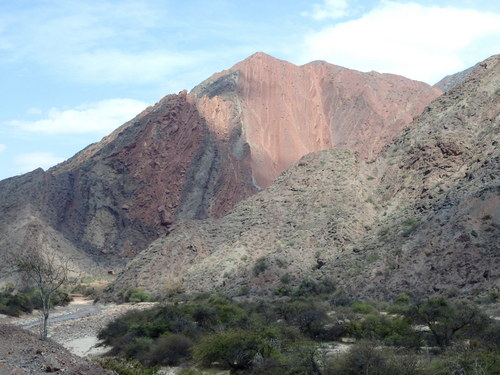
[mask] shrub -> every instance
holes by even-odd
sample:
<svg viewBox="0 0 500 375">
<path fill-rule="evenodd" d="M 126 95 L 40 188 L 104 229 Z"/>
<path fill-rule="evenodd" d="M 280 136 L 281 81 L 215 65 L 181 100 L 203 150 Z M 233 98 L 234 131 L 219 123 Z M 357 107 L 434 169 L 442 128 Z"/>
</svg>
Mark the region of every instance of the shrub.
<svg viewBox="0 0 500 375">
<path fill-rule="evenodd" d="M 335 285 L 332 280 L 327 278 L 323 278 L 318 280 L 314 280 L 310 278 L 306 277 L 301 282 L 295 294 L 297 296 L 306 296 L 326 294 L 335 291 Z"/>
<path fill-rule="evenodd" d="M 150 365 L 177 366 L 183 361 L 188 360 L 191 356 L 191 349 L 193 345 L 193 341 L 189 338 L 180 334 L 169 334 L 158 338 L 154 343 L 148 357 L 148 361 Z"/>
<path fill-rule="evenodd" d="M 293 276 L 288 273 L 286 273 L 280 277 L 280 280 L 282 284 L 288 284 L 293 280 Z"/>
<path fill-rule="evenodd" d="M 123 302 L 147 302 L 155 300 L 147 293 L 146 292 L 136 288 L 130 288 L 128 289 L 120 292 L 118 296 L 120 297 Z"/>
<path fill-rule="evenodd" d="M 375 311 L 375 309 L 373 306 L 366 302 L 359 301 L 355 301 L 351 306 L 352 311 L 358 313 L 363 314 L 367 314 L 371 313 Z"/>
<path fill-rule="evenodd" d="M 193 348 L 193 356 L 197 362 L 203 366 L 208 367 L 215 363 L 220 363 L 223 367 L 235 370 L 249 370 L 252 366 L 252 362 L 257 355 L 266 358 L 272 357 L 277 351 L 280 337 L 279 333 L 275 330 L 269 328 L 265 328 L 259 331 L 253 330 L 235 330 L 227 331 L 212 335 L 203 337 L 201 341 Z"/>
<path fill-rule="evenodd" d="M 385 350 L 378 350 L 372 342 L 360 342 L 352 347 L 350 351 L 341 355 L 335 357 L 326 364 L 324 371 L 324 375 L 418 375 L 422 375 L 426 374 L 425 370 L 420 367 L 416 357 L 410 355 L 398 356 Z"/>
<path fill-rule="evenodd" d="M 153 339 L 149 337 L 138 337 L 129 341 L 123 346 L 122 351 L 123 355 L 127 358 L 131 359 L 133 358 L 138 360 L 145 365 L 148 361 L 149 353 L 152 347 L 153 343 Z"/>
<path fill-rule="evenodd" d="M 30 313 L 33 309 L 33 304 L 30 298 L 23 294 L 13 294 L 9 292 L 2 292 L 0 295 L 0 313 L 12 316 L 19 316 L 23 313 Z"/>
<path fill-rule="evenodd" d="M 257 259 L 254 265 L 253 270 L 254 275 L 257 276 L 263 272 L 268 268 L 267 261 L 265 257 L 261 257 Z"/>
<path fill-rule="evenodd" d="M 434 360 L 430 365 L 429 374 L 436 375 L 460 374 L 483 375 L 500 375 L 500 355 L 496 352 L 489 352 L 478 350 L 464 345 L 460 345 L 448 349 L 439 357 Z"/>
<path fill-rule="evenodd" d="M 347 333 L 359 339 L 361 338 L 365 339 L 382 341 L 385 345 L 409 347 L 417 348 L 421 346 L 421 339 L 419 334 L 412 329 L 411 325 L 407 319 L 399 317 L 390 317 L 379 314 L 372 313 L 359 320 L 350 322 L 347 326 Z"/>
<path fill-rule="evenodd" d="M 484 328 L 478 336 L 477 334 L 477 339 L 481 342 L 483 346 L 489 350 L 496 351 L 500 352 L 500 322 L 492 320 L 488 326 Z"/>
<path fill-rule="evenodd" d="M 267 373 L 275 375 L 290 374 L 321 374 L 318 364 L 317 357 L 317 346 L 309 343 L 300 343 L 302 344 L 295 345 L 284 351 L 280 357 L 280 360 L 273 366 L 275 371 Z M 261 372 L 253 372 L 257 374 Z"/>
<path fill-rule="evenodd" d="M 99 332 L 97 337 L 101 342 L 102 345 L 110 346 L 114 348 L 115 354 L 120 351 L 121 344 L 128 341 L 130 337 L 134 337 L 134 327 L 137 334 L 137 329 L 147 317 L 148 312 L 129 311 L 118 318 L 110 322 L 101 330 Z"/>
<path fill-rule="evenodd" d="M 317 340 L 328 340 L 338 338 L 340 334 L 344 332 L 343 327 L 332 320 L 327 313 L 327 305 L 315 302 L 305 299 L 280 302 L 282 303 L 275 305 L 275 310 L 279 318 L 284 319 L 286 323 L 298 328 L 300 332 L 312 339 Z"/>
<path fill-rule="evenodd" d="M 33 309 L 42 309 L 42 304 L 39 293 L 36 290 L 28 288 L 15 293 L 13 290 L 5 291 L 0 293 L 0 313 L 13 316 L 18 316 L 23 313 L 31 313 Z M 65 306 L 73 299 L 66 293 L 58 290 L 51 295 L 51 306 L 58 306 L 56 305 Z"/>
<path fill-rule="evenodd" d="M 444 298 L 440 297 L 427 300 L 414 306 L 409 310 L 407 315 L 416 323 L 427 325 L 433 338 L 434 343 L 443 348 L 449 346 L 454 338 L 460 335 L 466 335 L 469 337 L 479 337 L 481 333 L 490 323 L 489 319 L 474 306 L 466 302 L 462 302 L 452 303 Z"/>
<path fill-rule="evenodd" d="M 341 289 L 337 289 L 332 295 L 330 299 L 330 303 L 334 306 L 346 306 L 351 305 L 353 301 L 352 300 L 350 296 L 343 290 Z"/>
<path fill-rule="evenodd" d="M 155 368 L 147 368 L 142 365 L 138 361 L 130 360 L 121 360 L 107 357 L 96 360 L 104 368 L 115 372 L 120 375 L 157 375 L 159 371 Z"/>
<path fill-rule="evenodd" d="M 292 295 L 294 291 L 292 287 L 289 285 L 285 285 L 283 284 L 279 286 L 274 290 L 274 294 L 277 296 L 290 296 Z"/>
</svg>

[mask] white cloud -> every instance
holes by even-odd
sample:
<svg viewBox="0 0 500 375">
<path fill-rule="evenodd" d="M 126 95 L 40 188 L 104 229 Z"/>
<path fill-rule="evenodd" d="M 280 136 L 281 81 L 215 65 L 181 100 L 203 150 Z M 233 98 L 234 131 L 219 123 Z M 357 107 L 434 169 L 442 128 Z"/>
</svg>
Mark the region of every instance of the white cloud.
<svg viewBox="0 0 500 375">
<path fill-rule="evenodd" d="M 1 152 L 5 151 L 7 147 L 3 144 L 0 144 L 0 152 Z"/>
<path fill-rule="evenodd" d="M 36 169 L 41 167 L 45 170 L 63 161 L 65 158 L 57 157 L 54 153 L 48 152 L 35 152 L 31 153 L 27 153 L 18 155 L 14 158 L 14 164 L 16 164 L 21 172 L 28 172 Z"/>
<path fill-rule="evenodd" d="M 124 123 L 130 120 L 147 107 L 147 103 L 141 101 L 130 99 L 111 99 L 94 103 L 82 105 L 74 109 L 66 110 L 62 111 L 54 108 L 49 111 L 47 118 L 35 121 L 10 121 L 9 124 L 17 126 L 25 130 L 41 132 L 51 134 L 72 134 L 94 133 L 105 135 Z"/>
<path fill-rule="evenodd" d="M 307 35 L 305 39 L 305 52 L 301 58 L 302 62 L 321 59 L 336 64 L 364 71 L 374 70 L 399 74 L 412 78 L 432 83 L 446 75 L 468 67 L 478 61 L 470 61 L 471 50 L 480 60 L 498 52 L 498 42 L 500 35 L 500 14 L 487 13 L 474 10 L 448 7 L 427 7 L 414 3 L 399 3 L 383 0 L 382 5 L 357 19 L 337 24 Z"/>
<path fill-rule="evenodd" d="M 311 6 L 313 7 L 311 12 L 303 12 L 302 15 L 308 17 L 318 20 L 322 20 L 330 18 L 333 19 L 340 18 L 348 15 L 348 5 L 346 0 L 324 0 L 324 2 L 320 4 L 316 3 Z"/>
</svg>

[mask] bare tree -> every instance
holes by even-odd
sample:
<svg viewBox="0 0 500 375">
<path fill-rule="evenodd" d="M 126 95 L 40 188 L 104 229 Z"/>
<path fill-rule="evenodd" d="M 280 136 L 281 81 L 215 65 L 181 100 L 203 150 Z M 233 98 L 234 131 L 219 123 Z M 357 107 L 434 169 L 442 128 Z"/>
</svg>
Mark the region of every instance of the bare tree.
<svg viewBox="0 0 500 375">
<path fill-rule="evenodd" d="M 11 253 L 8 262 L 12 271 L 17 273 L 35 286 L 40 296 L 42 308 L 42 320 L 41 339 L 46 340 L 48 333 L 48 321 L 51 307 L 51 298 L 54 294 L 68 279 L 68 275 L 70 271 L 68 260 L 58 258 L 55 254 L 44 254 L 34 251 L 15 254 Z"/>
</svg>

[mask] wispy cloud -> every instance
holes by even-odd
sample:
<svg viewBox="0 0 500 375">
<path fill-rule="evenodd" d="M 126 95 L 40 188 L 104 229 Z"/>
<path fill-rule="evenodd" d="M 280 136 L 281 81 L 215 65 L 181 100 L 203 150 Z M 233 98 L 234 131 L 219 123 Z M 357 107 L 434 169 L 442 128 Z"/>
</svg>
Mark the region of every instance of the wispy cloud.
<svg viewBox="0 0 500 375">
<path fill-rule="evenodd" d="M 484 51 L 485 58 L 494 53 L 498 53 L 498 41 L 500 37 L 500 14 L 496 14 L 466 9 L 434 7 L 427 7 L 414 3 L 399 3 L 385 0 L 381 6 L 357 19 L 337 24 L 309 34 L 305 38 L 305 52 L 302 56 L 302 62 L 320 59 L 326 60 L 332 63 L 364 71 L 371 70 L 401 74 L 411 78 L 433 83 L 445 75 L 465 68 L 478 61 L 468 61 L 468 53 L 471 49 Z"/>
<path fill-rule="evenodd" d="M 18 167 L 19 171 L 24 172 L 28 172 L 34 170 L 38 168 L 42 168 L 45 170 L 63 161 L 65 159 L 55 155 L 54 153 L 48 152 L 35 152 L 31 153 L 27 153 L 18 155 L 14 157 L 14 162 Z"/>
<path fill-rule="evenodd" d="M 74 109 L 66 110 L 61 111 L 55 108 L 51 109 L 48 113 L 47 118 L 35 121 L 22 121 L 14 120 L 7 123 L 16 126 L 28 131 L 33 131 L 51 134 L 94 133 L 104 135 L 131 119 L 147 107 L 147 103 L 141 101 L 129 99 L 111 99 L 94 103 L 82 105 Z"/>
<path fill-rule="evenodd" d="M 308 17 L 318 20 L 331 19 L 335 19 L 339 18 L 344 17 L 349 14 L 349 8 L 347 0 L 324 0 L 323 3 L 316 3 L 312 5 L 312 10 L 308 12 L 303 12 L 302 15 Z"/>
<path fill-rule="evenodd" d="M 204 54 L 192 49 L 183 53 L 176 45 L 177 41 L 170 41 L 171 35 L 164 35 L 166 31 L 174 29 L 178 21 L 169 14 L 168 7 L 155 2 L 147 2 L 130 0 L 117 3 L 113 1 L 72 2 L 56 0 L 52 2 L 42 2 L 1 21 L 0 15 L 1 48 L 8 50 L 8 59 L 2 63 L 30 62 L 44 65 L 45 71 L 58 75 L 63 74 L 66 79 L 95 83 L 139 84 L 163 81 L 177 69 L 192 67 L 203 60 Z M 176 39 L 181 37 L 174 35 Z"/>
<path fill-rule="evenodd" d="M 92 80 L 98 83 L 119 83 L 126 82 L 138 84 L 149 83 L 154 83 L 166 78 L 176 70 L 188 66 L 192 66 L 200 60 L 200 56 L 176 53 L 163 50 L 156 50 L 133 53 L 117 50 L 95 50 L 97 51 L 85 52 L 75 56 L 69 56 L 67 62 L 67 69 L 79 72 L 80 79 L 87 80 Z"/>
<path fill-rule="evenodd" d="M 1 152 L 5 151 L 7 147 L 3 144 L 0 144 L 0 152 Z"/>
</svg>

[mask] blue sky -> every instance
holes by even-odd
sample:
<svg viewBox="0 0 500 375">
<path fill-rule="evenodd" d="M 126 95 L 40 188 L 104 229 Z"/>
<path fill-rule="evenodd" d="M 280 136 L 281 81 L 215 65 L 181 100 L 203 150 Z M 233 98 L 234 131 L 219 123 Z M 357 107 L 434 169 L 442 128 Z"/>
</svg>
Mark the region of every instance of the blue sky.
<svg viewBox="0 0 500 375">
<path fill-rule="evenodd" d="M 27 172 L 38 167 L 47 168 L 69 157 L 89 144 L 97 141 L 149 105 L 153 104 L 167 94 L 191 88 L 215 72 L 226 69 L 255 52 L 262 51 L 298 65 L 319 59 L 357 70 L 395 73 L 432 84 L 444 76 L 464 69 L 500 51 L 500 1 L 444 0 L 393 1 L 385 0 L 294 0 L 214 1 L 190 0 L 183 1 L 155 0 L 2 0 L 0 7 L 0 179 Z"/>
</svg>

